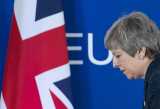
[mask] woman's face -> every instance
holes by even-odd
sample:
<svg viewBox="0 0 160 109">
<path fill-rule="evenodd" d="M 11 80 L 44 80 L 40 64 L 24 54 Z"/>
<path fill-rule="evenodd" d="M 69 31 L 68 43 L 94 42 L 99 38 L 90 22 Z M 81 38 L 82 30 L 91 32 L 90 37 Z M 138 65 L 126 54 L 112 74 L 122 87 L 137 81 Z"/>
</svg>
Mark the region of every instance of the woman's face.
<svg viewBox="0 0 160 109">
<path fill-rule="evenodd" d="M 140 59 L 139 56 L 136 56 L 140 54 L 138 54 L 133 57 L 131 56 L 127 53 L 121 49 L 114 49 L 116 50 L 111 50 L 113 55 L 113 67 L 117 67 L 126 75 L 128 79 L 135 79 L 144 77 L 146 70 L 148 66 L 146 65 L 149 65 L 149 61 L 146 61 L 145 57 L 144 59 Z"/>
</svg>

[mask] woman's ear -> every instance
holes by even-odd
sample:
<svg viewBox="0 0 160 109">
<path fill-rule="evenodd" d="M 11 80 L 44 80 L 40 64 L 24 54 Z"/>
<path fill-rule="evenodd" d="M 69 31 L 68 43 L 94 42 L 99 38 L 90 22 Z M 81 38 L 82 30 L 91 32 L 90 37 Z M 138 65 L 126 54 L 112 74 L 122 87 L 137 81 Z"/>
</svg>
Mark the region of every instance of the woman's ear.
<svg viewBox="0 0 160 109">
<path fill-rule="evenodd" d="M 136 58 L 142 60 L 143 60 L 146 55 L 146 47 L 142 47 L 141 49 L 136 52 L 135 57 Z"/>
</svg>

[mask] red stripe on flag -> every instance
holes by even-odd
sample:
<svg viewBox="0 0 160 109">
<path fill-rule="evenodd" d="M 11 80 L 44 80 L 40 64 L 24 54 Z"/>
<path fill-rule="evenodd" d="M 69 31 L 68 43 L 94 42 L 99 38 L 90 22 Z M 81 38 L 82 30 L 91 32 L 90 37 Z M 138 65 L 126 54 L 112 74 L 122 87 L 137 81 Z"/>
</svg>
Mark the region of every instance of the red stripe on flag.
<svg viewBox="0 0 160 109">
<path fill-rule="evenodd" d="M 54 101 L 54 103 L 56 107 L 56 109 L 67 109 L 67 107 L 60 101 L 62 100 L 60 100 L 54 95 L 55 94 L 50 91 L 52 97 Z"/>
</svg>

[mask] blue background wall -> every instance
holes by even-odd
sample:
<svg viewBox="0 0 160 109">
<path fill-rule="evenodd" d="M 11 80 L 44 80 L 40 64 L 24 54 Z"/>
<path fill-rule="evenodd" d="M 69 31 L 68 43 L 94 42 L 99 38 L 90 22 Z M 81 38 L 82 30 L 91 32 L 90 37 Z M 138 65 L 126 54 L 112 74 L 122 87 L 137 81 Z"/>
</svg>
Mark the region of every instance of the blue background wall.
<svg viewBox="0 0 160 109">
<path fill-rule="evenodd" d="M 82 51 L 69 52 L 70 59 L 82 59 L 84 63 L 81 65 L 71 65 L 72 75 L 72 86 L 74 96 L 75 108 L 78 109 L 140 109 L 143 104 L 143 80 L 129 80 L 117 69 L 112 69 L 112 63 L 101 65 L 97 65 L 90 60 L 88 56 L 88 33 L 93 33 L 93 48 L 94 52 L 93 52 L 95 59 L 102 61 L 106 59 L 108 55 L 108 51 L 104 49 L 103 41 L 105 32 L 105 30 L 111 26 L 111 24 L 121 16 L 134 11 L 141 11 L 147 14 L 151 18 L 159 25 L 160 23 L 160 13 L 159 15 L 160 7 L 160 1 L 156 0 L 64 0 L 64 8 L 66 23 L 66 29 L 68 33 L 82 33 L 84 38 L 71 39 L 70 37 L 68 40 L 68 45 L 78 45 L 82 46 Z"/>
<path fill-rule="evenodd" d="M 4 65 L 6 54 L 7 47 L 8 37 L 10 25 L 11 17 L 13 9 L 13 4 L 14 0 L 0 0 L 0 90 L 1 92 L 2 78 L 3 74 L 2 74 L 4 69 Z"/>
</svg>

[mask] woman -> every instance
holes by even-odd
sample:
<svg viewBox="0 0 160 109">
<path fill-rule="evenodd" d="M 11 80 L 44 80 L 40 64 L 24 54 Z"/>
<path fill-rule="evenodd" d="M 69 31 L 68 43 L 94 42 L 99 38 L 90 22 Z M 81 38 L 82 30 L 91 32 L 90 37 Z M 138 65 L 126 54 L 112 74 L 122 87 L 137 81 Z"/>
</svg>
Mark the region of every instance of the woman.
<svg viewBox="0 0 160 109">
<path fill-rule="evenodd" d="M 144 101 L 144 108 L 142 109 L 160 109 L 160 41 L 159 30 L 155 23 L 145 15 L 143 13 L 139 12 L 133 12 L 130 14 L 122 17 L 115 22 L 107 32 L 104 39 L 105 47 L 111 51 L 113 55 L 113 67 L 117 67 L 130 79 L 145 78 Z"/>
</svg>

